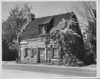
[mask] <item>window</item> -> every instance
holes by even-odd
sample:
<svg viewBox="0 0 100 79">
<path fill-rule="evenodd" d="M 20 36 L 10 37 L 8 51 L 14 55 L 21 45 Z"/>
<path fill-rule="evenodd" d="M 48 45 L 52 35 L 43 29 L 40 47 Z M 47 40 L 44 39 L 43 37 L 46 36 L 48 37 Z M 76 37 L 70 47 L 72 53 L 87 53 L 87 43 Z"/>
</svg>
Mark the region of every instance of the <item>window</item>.
<svg viewBox="0 0 100 79">
<path fill-rule="evenodd" d="M 45 48 L 39 48 L 40 56 L 45 56 Z"/>
<path fill-rule="evenodd" d="M 46 34 L 46 31 L 44 26 L 42 29 L 42 34 Z"/>
<path fill-rule="evenodd" d="M 46 34 L 46 28 L 43 24 L 42 26 L 39 26 L 39 33 L 42 34 Z"/>
<path fill-rule="evenodd" d="M 27 48 L 25 48 L 25 52 L 23 53 L 25 53 L 24 57 L 27 57 Z"/>
<path fill-rule="evenodd" d="M 39 26 L 39 32 L 41 35 L 42 31 L 43 26 Z"/>
<path fill-rule="evenodd" d="M 24 57 L 28 57 L 26 56 L 33 58 L 34 57 L 33 50 L 31 48 L 27 48 L 25 49 L 25 53 Z"/>
<path fill-rule="evenodd" d="M 58 49 L 56 48 L 53 49 L 54 57 L 55 58 L 59 57 L 58 56 Z"/>
<path fill-rule="evenodd" d="M 33 57 L 33 51 L 30 47 L 28 50 L 28 57 L 29 55 L 32 59 Z"/>
</svg>

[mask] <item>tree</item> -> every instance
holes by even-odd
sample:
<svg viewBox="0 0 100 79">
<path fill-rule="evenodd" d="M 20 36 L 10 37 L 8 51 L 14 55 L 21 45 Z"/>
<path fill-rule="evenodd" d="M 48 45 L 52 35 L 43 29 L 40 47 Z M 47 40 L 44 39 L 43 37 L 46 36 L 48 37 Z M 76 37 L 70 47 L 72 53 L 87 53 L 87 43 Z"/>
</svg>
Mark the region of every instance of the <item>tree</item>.
<svg viewBox="0 0 100 79">
<path fill-rule="evenodd" d="M 27 17 L 30 13 L 31 11 L 31 7 L 28 6 L 28 4 L 26 4 L 21 8 L 19 8 L 19 6 L 14 7 L 16 8 L 11 9 L 10 14 L 10 15 L 6 21 L 3 21 L 2 26 L 2 33 L 3 41 L 4 39 L 7 44 L 8 46 L 8 49 L 13 50 L 17 50 L 18 45 L 17 45 L 16 41 L 18 38 L 17 37 L 22 28 L 27 22 Z M 5 50 L 5 48 L 2 49 Z M 5 44 L 4 42 L 2 43 Z M 6 53 L 8 53 L 7 51 Z"/>
<path fill-rule="evenodd" d="M 82 1 L 84 2 L 79 2 L 75 4 L 73 4 L 72 9 L 75 13 L 76 11 L 76 14 L 80 17 L 82 18 L 79 20 L 79 21 L 84 30 L 83 29 L 83 34 L 84 38 L 85 48 L 87 52 L 87 58 L 89 61 L 89 63 L 94 63 L 96 60 L 96 2 L 94 1 L 88 2 Z"/>
<path fill-rule="evenodd" d="M 87 2 L 83 1 L 82 2 L 78 2 L 74 3 L 72 7 L 71 6 L 73 12 L 74 11 L 80 18 L 81 16 L 80 20 L 82 24 L 84 23 L 81 21 L 87 21 L 85 22 L 91 21 L 96 22 L 96 2 L 94 1 L 88 1 L 90 2 L 86 1 Z M 81 18 L 82 18 L 82 19 L 81 20 Z"/>
</svg>

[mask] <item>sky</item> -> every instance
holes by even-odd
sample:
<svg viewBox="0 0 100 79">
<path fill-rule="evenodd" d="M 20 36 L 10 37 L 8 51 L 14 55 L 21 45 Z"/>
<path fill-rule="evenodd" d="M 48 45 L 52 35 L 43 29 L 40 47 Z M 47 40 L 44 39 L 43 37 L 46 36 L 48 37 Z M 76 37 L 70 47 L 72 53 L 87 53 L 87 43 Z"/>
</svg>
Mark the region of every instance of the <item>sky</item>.
<svg viewBox="0 0 100 79">
<path fill-rule="evenodd" d="M 55 1 L 51 2 L 42 2 L 44 1 L 40 2 L 35 2 L 37 1 L 33 2 L 23 2 L 19 1 L 21 2 L 2 2 L 2 20 L 6 20 L 9 15 L 10 10 L 12 9 L 17 5 L 19 5 L 21 8 L 24 4 L 28 3 L 29 6 L 32 6 L 32 11 L 30 12 L 34 13 L 36 18 L 39 17 L 47 16 L 59 14 L 69 12 L 71 12 L 70 9 L 71 11 L 70 7 L 72 4 L 72 3 L 67 1 L 63 2 L 65 1 L 61 2 L 62 1 L 58 2 L 53 2 Z"/>
<path fill-rule="evenodd" d="M 74 11 L 75 14 L 76 14 L 77 17 L 79 21 L 84 22 L 86 25 L 87 23 L 87 22 L 83 20 L 83 18 L 79 16 L 80 15 L 76 13 L 78 12 L 75 12 L 74 10 L 75 6 L 79 7 L 78 8 L 78 10 L 84 11 L 83 10 L 78 4 L 79 4 L 79 1 L 46 1 L 48 2 L 44 1 L 29 1 L 27 2 L 23 1 L 9 2 L 5 1 L 7 2 L 2 2 L 2 21 L 4 21 L 8 18 L 9 14 L 9 13 L 11 10 L 11 9 L 15 8 L 15 6 L 19 5 L 19 7 L 24 7 L 22 6 L 26 4 L 26 3 L 30 6 L 32 7 L 31 13 L 35 14 L 35 18 L 47 16 L 55 15 L 65 13 Z M 94 0 L 93 4 L 95 2 Z"/>
</svg>

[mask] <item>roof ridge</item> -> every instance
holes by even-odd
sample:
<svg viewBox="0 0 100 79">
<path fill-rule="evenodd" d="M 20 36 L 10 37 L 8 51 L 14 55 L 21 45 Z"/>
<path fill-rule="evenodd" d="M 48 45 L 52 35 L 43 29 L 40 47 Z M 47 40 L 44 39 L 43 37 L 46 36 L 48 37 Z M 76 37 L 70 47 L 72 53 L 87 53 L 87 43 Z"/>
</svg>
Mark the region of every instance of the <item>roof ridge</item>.
<svg viewBox="0 0 100 79">
<path fill-rule="evenodd" d="M 36 18 L 34 19 L 37 19 L 49 17 L 58 16 L 59 15 L 72 13 L 73 12 L 66 12 L 68 13 L 63 13 L 52 15 L 45 16 Z"/>
</svg>

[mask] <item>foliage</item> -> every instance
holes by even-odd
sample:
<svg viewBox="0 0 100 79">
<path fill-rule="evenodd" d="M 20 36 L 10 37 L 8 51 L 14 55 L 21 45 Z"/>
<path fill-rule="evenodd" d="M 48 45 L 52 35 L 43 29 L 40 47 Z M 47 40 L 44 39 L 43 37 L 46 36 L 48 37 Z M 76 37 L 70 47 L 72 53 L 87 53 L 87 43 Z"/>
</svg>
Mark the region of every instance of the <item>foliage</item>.
<svg viewBox="0 0 100 79">
<path fill-rule="evenodd" d="M 88 26 L 92 28 L 88 28 L 86 31 L 86 32 L 83 33 L 84 37 L 84 43 L 87 54 L 87 59 L 88 57 L 87 61 L 88 59 L 88 63 L 92 64 L 96 63 L 96 27 L 95 29 L 91 27 L 95 24 L 93 22 L 90 24 L 92 26 Z M 94 30 L 95 30 L 95 31 L 94 32 Z"/>
<path fill-rule="evenodd" d="M 74 4 L 72 8 L 74 11 L 74 13 L 75 11 L 77 15 L 78 13 L 78 17 L 79 16 L 83 19 L 80 19 L 80 23 L 83 27 L 82 30 L 83 28 L 83 33 L 84 39 L 83 37 L 84 41 L 85 47 L 87 53 L 88 63 L 92 64 L 91 63 L 93 64 L 94 63 L 96 62 L 96 2 L 95 1 L 91 1 L 90 3 L 90 1 L 86 2 L 82 1 L 84 2 L 81 2 Z"/>
<path fill-rule="evenodd" d="M 53 43 L 50 45 L 54 44 L 58 46 L 59 52 L 59 62 L 60 64 L 71 65 L 75 66 L 78 65 L 83 65 L 85 62 L 85 54 L 83 41 L 82 36 L 81 37 L 79 30 L 80 32 L 78 25 L 78 23 L 72 20 L 66 21 L 68 20 L 63 19 L 62 20 L 58 25 L 58 26 L 53 28 L 50 32 L 50 37 L 52 40 L 51 42 Z"/>
<path fill-rule="evenodd" d="M 2 56 L 2 60 L 5 61 L 15 60 L 17 55 L 17 51 L 15 50 L 10 50 L 8 46 L 9 46 L 7 42 L 5 41 L 7 40 L 3 40 L 2 50 L 3 48 L 2 53 L 3 51 Z"/>
<path fill-rule="evenodd" d="M 2 36 L 3 38 L 2 39 L 6 41 L 2 42 L 3 46 L 5 44 L 4 42 L 8 43 L 7 44 L 7 47 L 8 49 L 12 51 L 12 50 L 16 50 L 17 49 L 16 40 L 18 39 L 17 36 L 21 30 L 24 24 L 25 25 L 27 22 L 27 17 L 30 13 L 31 11 L 31 7 L 28 6 L 28 4 L 26 4 L 21 8 L 19 8 L 19 6 L 14 7 L 16 8 L 11 9 L 10 14 L 10 15 L 7 20 L 2 22 Z M 4 51 L 6 49 L 4 46 L 3 49 Z M 8 53 L 7 51 L 5 54 Z"/>
</svg>

